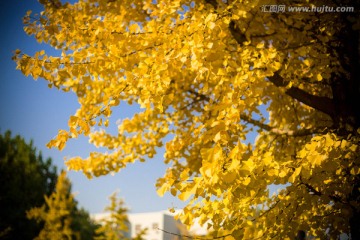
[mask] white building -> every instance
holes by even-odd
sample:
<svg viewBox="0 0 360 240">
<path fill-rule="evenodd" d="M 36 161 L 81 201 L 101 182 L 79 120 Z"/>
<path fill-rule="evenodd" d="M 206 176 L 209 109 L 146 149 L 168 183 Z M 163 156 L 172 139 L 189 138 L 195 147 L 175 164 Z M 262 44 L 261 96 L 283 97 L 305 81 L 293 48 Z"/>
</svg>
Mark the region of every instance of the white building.
<svg viewBox="0 0 360 240">
<path fill-rule="evenodd" d="M 180 222 L 174 219 L 174 215 L 168 211 L 158 211 L 160 212 L 138 213 L 133 213 L 128 214 L 128 218 L 130 223 L 128 236 L 134 237 L 140 232 L 145 229 L 147 229 L 144 238 L 147 240 L 179 240 L 182 233 L 181 233 L 180 229 L 185 229 L 184 225 Z M 196 223 L 190 230 L 190 232 L 199 235 L 205 235 L 207 230 Z M 103 219 L 107 218 L 110 214 L 104 213 L 92 215 L 92 219 L 99 222 Z"/>
<path fill-rule="evenodd" d="M 164 211 L 159 212 L 141 213 L 128 214 L 129 219 L 131 227 L 130 226 L 131 237 L 134 237 L 142 230 L 147 228 L 146 235 L 143 237 L 147 240 L 171 240 L 178 239 L 175 234 L 180 234 L 179 225 L 180 227 L 181 223 L 175 220 L 173 216 Z"/>
</svg>

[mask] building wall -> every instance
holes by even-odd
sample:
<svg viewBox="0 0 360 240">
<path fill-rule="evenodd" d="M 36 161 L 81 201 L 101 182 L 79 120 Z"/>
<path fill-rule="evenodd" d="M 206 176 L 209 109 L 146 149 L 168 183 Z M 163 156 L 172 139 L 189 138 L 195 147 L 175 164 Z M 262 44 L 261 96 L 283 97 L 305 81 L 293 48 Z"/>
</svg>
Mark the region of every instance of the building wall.
<svg viewBox="0 0 360 240">
<path fill-rule="evenodd" d="M 164 222 L 163 213 L 161 212 L 155 212 L 153 213 L 143 213 L 129 214 L 129 220 L 131 224 L 131 237 L 135 237 L 141 230 L 146 229 L 147 229 L 146 234 L 144 237 L 146 240 L 164 240 L 163 235 L 164 235 L 162 231 L 158 230 L 158 228 L 162 229 Z"/>
<path fill-rule="evenodd" d="M 173 216 L 165 214 L 163 215 L 164 219 L 164 226 L 163 230 L 167 231 L 168 233 L 166 233 L 164 231 L 164 235 L 163 240 L 172 240 L 179 239 L 179 237 L 175 235 L 173 235 L 176 234 L 180 234 L 179 228 L 178 227 L 181 223 L 175 220 Z M 175 233 L 173 234 L 170 234 L 169 233 L 173 233 Z"/>
<path fill-rule="evenodd" d="M 130 223 L 128 236 L 135 237 L 142 229 L 147 229 L 144 239 L 149 240 L 178 240 L 182 238 L 175 234 L 181 234 L 179 228 L 182 224 L 180 222 L 175 220 L 173 215 L 166 211 L 158 211 L 160 212 L 140 213 L 136 213 L 128 214 L 129 221 Z M 190 229 L 190 233 L 201 235 L 206 234 L 206 229 L 196 224 Z M 95 214 L 90 217 L 96 221 L 100 221 L 109 217 L 109 213 L 102 213 L 100 214 Z"/>
</svg>

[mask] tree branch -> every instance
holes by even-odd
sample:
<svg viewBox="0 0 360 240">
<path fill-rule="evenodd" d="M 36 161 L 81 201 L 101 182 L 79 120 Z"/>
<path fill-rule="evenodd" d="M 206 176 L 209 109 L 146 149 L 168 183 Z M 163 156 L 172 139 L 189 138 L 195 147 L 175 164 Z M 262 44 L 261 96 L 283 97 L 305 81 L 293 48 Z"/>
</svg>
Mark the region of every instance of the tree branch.
<svg viewBox="0 0 360 240">
<path fill-rule="evenodd" d="M 217 0 L 205 0 L 206 3 L 210 4 L 215 8 L 213 9 L 217 9 L 218 5 Z"/>
<path fill-rule="evenodd" d="M 229 29 L 232 35 L 236 41 L 240 46 L 246 41 L 246 38 L 245 34 L 242 33 L 240 29 L 238 29 L 238 28 L 233 20 L 229 23 Z"/>
<path fill-rule="evenodd" d="M 333 100 L 327 97 L 323 97 L 317 96 L 310 94 L 303 90 L 296 87 L 291 87 L 285 91 L 286 94 L 295 99 L 307 105 L 332 117 L 334 116 L 334 105 Z M 285 81 L 283 77 L 280 76 L 278 72 L 275 72 L 273 76 L 269 77 L 268 76 L 269 81 L 273 83 L 275 86 L 280 87 L 284 87 L 287 85 L 287 81 Z"/>
<path fill-rule="evenodd" d="M 326 126 L 315 127 L 306 129 L 290 130 L 285 130 L 274 127 L 273 127 L 258 120 L 256 120 L 252 118 L 246 114 L 240 114 L 240 119 L 244 121 L 271 133 L 275 135 L 283 135 L 295 137 L 301 137 L 310 135 L 315 134 L 322 134 L 327 132 L 330 128 Z M 197 92 L 192 89 L 189 89 L 188 92 L 194 95 L 195 95 L 195 100 L 184 107 L 182 108 L 184 109 L 189 106 L 195 103 L 202 101 L 210 101 L 209 97 L 203 94 Z M 285 83 L 282 84 L 285 85 Z"/>
<path fill-rule="evenodd" d="M 222 239 L 228 236 L 231 236 L 231 234 L 228 234 L 212 238 L 200 237 L 192 236 L 188 235 L 178 234 L 164 230 L 165 229 L 156 228 L 159 230 L 163 232 L 171 235 L 176 236 L 183 238 L 185 237 L 186 238 L 202 240 L 209 240 L 218 239 Z"/>
<path fill-rule="evenodd" d="M 320 196 L 320 197 L 324 195 L 321 191 L 316 190 L 313 186 L 308 183 L 303 182 L 301 176 L 300 177 L 300 185 L 304 185 L 311 195 Z M 343 201 L 341 197 L 336 195 L 327 195 L 331 200 L 338 203 L 347 204 L 347 203 Z"/>
<path fill-rule="evenodd" d="M 245 114 L 240 114 L 240 119 L 253 125 L 260 128 L 261 129 L 268 131 L 272 131 L 273 129 L 272 127 L 266 124 L 265 124 L 258 120 L 256 120 L 252 118 Z"/>
<path fill-rule="evenodd" d="M 263 123 L 261 121 L 253 119 L 247 115 L 243 114 L 240 114 L 240 118 L 244 121 L 269 132 L 276 135 L 283 135 L 295 137 L 299 137 L 306 136 L 314 134 L 318 134 L 320 133 L 322 134 L 328 131 L 330 129 L 327 127 L 323 126 L 315 128 L 304 129 L 292 130 L 285 130 L 276 128 Z"/>
</svg>

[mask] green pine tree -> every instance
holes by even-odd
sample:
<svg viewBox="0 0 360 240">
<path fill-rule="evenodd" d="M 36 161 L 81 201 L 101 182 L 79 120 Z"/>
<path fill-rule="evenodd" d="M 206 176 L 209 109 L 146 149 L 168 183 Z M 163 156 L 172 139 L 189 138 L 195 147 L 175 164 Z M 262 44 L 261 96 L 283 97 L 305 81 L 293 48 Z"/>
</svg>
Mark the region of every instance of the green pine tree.
<svg viewBox="0 0 360 240">
<path fill-rule="evenodd" d="M 38 207 L 45 203 L 43 195 L 49 195 L 54 191 L 57 177 L 57 172 L 56 168 L 53 164 L 51 158 L 44 159 L 41 153 L 34 146 L 32 141 L 26 142 L 20 135 L 12 136 L 10 130 L 0 134 L 0 184 L 0 213 L 0 239 L 4 240 L 19 239 L 32 239 L 38 235 L 42 226 L 26 218 L 26 211 L 33 207 Z"/>
</svg>

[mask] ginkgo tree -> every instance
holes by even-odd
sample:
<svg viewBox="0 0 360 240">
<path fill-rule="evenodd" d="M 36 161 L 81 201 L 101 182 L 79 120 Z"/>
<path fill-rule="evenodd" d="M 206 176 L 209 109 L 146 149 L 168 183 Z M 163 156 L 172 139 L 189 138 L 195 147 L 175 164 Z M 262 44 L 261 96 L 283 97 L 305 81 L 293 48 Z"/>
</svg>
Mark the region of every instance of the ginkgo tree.
<svg viewBox="0 0 360 240">
<path fill-rule="evenodd" d="M 185 224 L 191 224 L 195 218 L 215 231 L 213 236 L 240 239 L 290 239 L 301 229 L 318 238 L 335 237 L 342 233 L 350 233 L 353 239 L 360 239 L 360 214 L 359 197 L 360 177 L 359 142 L 360 112 L 357 104 L 360 100 L 359 31 L 359 2 L 352 1 L 226 0 L 141 0 L 80 0 L 74 3 L 63 3 L 58 0 L 40 0 L 45 10 L 39 14 L 28 12 L 24 19 L 25 31 L 39 42 L 44 42 L 61 51 L 61 56 L 51 56 L 41 50 L 31 57 L 17 49 L 14 56 L 18 68 L 26 75 L 45 79 L 51 87 L 76 93 L 80 107 L 68 121 L 69 128 L 60 130 L 47 146 L 63 149 L 68 139 L 83 135 L 88 136 L 91 143 L 107 150 L 90 153 L 88 158 L 73 157 L 65 162 L 70 169 L 84 172 L 89 178 L 119 171 L 130 163 L 151 159 L 160 147 L 165 147 L 164 162 L 170 166 L 164 175 L 156 184 L 160 195 L 169 192 L 183 200 L 190 199 L 179 217 Z M 131 118 L 122 121 L 116 134 L 106 131 L 112 111 L 122 111 L 120 103 L 125 104 L 139 103 L 141 110 Z M 331 6 L 334 12 L 312 11 L 312 6 Z M 270 185 L 283 186 L 277 194 L 269 195 Z M 340 12 L 342 6 L 349 6 L 352 12 Z M 291 7 L 299 7 L 302 12 L 291 12 Z"/>
<path fill-rule="evenodd" d="M 130 233 L 130 222 L 128 216 L 128 209 L 125 205 L 124 199 L 118 198 L 116 191 L 109 197 L 110 203 L 105 209 L 105 212 L 108 214 L 106 218 L 100 220 L 101 226 L 99 229 L 97 229 L 98 236 L 93 239 L 98 240 L 116 240 L 120 239 L 125 240 L 143 240 L 146 233 L 146 229 L 142 229 L 142 230 L 138 232 L 134 238 L 129 238 Z"/>
<path fill-rule="evenodd" d="M 43 228 L 35 239 L 38 240 L 55 239 L 53 240 L 72 239 L 80 239 L 80 233 L 73 231 L 71 227 L 72 219 L 71 214 L 75 207 L 74 197 L 70 192 L 71 184 L 69 180 L 66 175 L 66 171 L 62 171 L 58 178 L 55 191 L 49 196 L 45 196 L 45 203 L 40 207 L 35 207 L 26 212 L 29 219 L 33 219 L 39 222 L 43 222 L 44 224 Z"/>
</svg>

